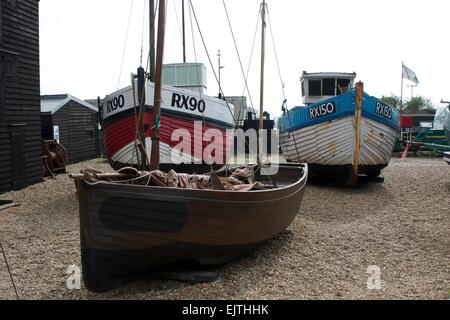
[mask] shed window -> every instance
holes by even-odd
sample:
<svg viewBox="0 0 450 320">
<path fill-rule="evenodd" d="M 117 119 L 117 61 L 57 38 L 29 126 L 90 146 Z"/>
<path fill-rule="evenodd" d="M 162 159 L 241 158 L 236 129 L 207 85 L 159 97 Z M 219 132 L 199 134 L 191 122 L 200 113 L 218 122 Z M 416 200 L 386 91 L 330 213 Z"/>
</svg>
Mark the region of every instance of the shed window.
<svg viewBox="0 0 450 320">
<path fill-rule="evenodd" d="M 322 95 L 327 96 L 334 96 L 335 94 L 335 85 L 336 81 L 333 77 L 332 79 L 323 79 L 323 90 Z"/>
<path fill-rule="evenodd" d="M 322 81 L 320 80 L 309 80 L 309 87 L 308 85 L 309 92 L 309 96 L 321 96 L 321 89 Z"/>
</svg>

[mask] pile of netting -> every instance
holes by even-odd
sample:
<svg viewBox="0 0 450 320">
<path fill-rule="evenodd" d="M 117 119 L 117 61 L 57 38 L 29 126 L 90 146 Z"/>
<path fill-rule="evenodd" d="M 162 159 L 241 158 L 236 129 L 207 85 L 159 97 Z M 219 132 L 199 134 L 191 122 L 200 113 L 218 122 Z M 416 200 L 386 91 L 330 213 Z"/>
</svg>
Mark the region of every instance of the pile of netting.
<svg viewBox="0 0 450 320">
<path fill-rule="evenodd" d="M 218 190 L 243 191 L 258 190 L 264 188 L 264 184 L 255 180 L 255 168 L 252 166 L 246 166 L 216 173 L 213 171 L 207 174 L 194 174 L 178 173 L 172 169 L 166 173 L 160 170 L 148 171 L 140 171 L 131 167 L 125 167 L 113 173 L 106 173 L 90 168 L 81 171 L 81 175 L 77 176 L 73 175 L 74 178 L 80 178 L 89 183 L 117 183 L 138 185 L 190 189 L 205 190 Z"/>
</svg>

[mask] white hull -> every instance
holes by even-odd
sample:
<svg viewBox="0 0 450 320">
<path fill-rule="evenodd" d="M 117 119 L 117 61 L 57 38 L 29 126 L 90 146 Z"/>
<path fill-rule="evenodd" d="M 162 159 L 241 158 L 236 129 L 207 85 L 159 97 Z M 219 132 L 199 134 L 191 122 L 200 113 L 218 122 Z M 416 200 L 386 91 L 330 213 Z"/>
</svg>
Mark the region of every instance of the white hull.
<svg viewBox="0 0 450 320">
<path fill-rule="evenodd" d="M 280 144 L 285 158 L 294 162 L 306 162 L 310 164 L 329 166 L 336 166 L 353 165 L 354 152 L 355 148 L 355 140 L 354 117 L 350 116 L 303 128 L 290 133 L 283 133 L 280 137 Z M 364 117 L 362 117 L 361 124 L 361 152 L 359 165 L 376 166 L 385 166 L 389 163 L 393 150 L 397 134 L 396 130 L 388 126 Z"/>
</svg>

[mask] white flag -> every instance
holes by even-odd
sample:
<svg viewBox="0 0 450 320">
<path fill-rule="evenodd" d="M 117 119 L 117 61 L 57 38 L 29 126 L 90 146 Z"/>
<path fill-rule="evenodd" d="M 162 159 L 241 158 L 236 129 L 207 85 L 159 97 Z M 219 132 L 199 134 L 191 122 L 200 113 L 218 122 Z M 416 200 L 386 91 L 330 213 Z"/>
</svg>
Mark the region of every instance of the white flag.
<svg viewBox="0 0 450 320">
<path fill-rule="evenodd" d="M 415 84 L 419 84 L 419 81 L 415 73 L 404 65 L 403 66 L 403 78 L 405 78 L 415 83 Z"/>
</svg>

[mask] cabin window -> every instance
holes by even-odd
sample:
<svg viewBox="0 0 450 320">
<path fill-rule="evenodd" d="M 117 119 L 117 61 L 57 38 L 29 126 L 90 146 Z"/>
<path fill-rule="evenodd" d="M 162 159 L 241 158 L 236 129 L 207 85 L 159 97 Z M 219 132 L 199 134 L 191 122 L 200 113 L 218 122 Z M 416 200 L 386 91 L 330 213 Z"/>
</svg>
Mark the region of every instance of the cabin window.
<svg viewBox="0 0 450 320">
<path fill-rule="evenodd" d="M 321 85 L 322 87 L 322 81 L 320 80 L 309 80 L 309 87 L 308 85 L 309 92 L 309 96 L 321 96 L 321 92 L 322 90 Z"/>
<path fill-rule="evenodd" d="M 336 81 L 333 77 L 333 79 L 323 79 L 323 86 L 322 95 L 325 96 L 334 96 L 335 94 L 335 87 Z"/>
<path fill-rule="evenodd" d="M 350 80 L 348 79 L 337 79 L 337 92 L 338 96 L 340 94 L 346 93 L 350 84 Z"/>
<path fill-rule="evenodd" d="M 301 85 L 302 97 L 305 97 L 306 93 L 305 92 L 305 86 L 303 81 L 302 80 Z"/>
</svg>

